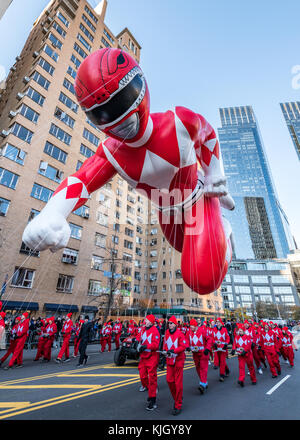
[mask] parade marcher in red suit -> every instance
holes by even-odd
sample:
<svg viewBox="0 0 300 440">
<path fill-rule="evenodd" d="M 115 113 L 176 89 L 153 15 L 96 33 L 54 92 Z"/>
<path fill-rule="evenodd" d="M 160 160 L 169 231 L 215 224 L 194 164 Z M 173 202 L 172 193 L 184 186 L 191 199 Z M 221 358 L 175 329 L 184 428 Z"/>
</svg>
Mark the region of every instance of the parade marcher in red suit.
<svg viewBox="0 0 300 440">
<path fill-rule="evenodd" d="M 28 314 L 29 313 L 25 312 L 21 315 L 21 318 L 17 326 L 16 333 L 16 343 L 12 358 L 11 359 L 8 366 L 4 368 L 7 369 L 12 368 L 16 360 L 17 363 L 17 367 L 21 367 L 24 365 L 22 364 L 23 358 L 23 351 L 24 347 L 29 331 L 29 323 Z"/>
<path fill-rule="evenodd" d="M 246 335 L 244 326 L 241 324 L 237 324 L 238 329 L 233 342 L 231 354 L 234 355 L 236 351 L 238 355 L 239 369 L 239 377 L 238 384 L 242 387 L 244 387 L 245 373 L 245 369 L 246 363 L 249 370 L 251 379 L 253 385 L 256 385 L 256 378 L 255 369 L 253 364 L 252 345 L 252 341 L 249 335 Z"/>
<path fill-rule="evenodd" d="M 37 352 L 36 356 L 34 360 L 34 361 L 38 361 L 44 354 L 44 347 L 47 340 L 46 333 L 45 335 L 45 330 L 47 325 L 46 321 L 42 319 L 41 322 L 41 326 L 38 331 L 39 339 L 38 338 Z"/>
<path fill-rule="evenodd" d="M 229 369 L 226 363 L 227 348 L 230 341 L 230 338 L 228 332 L 221 319 L 222 318 L 217 318 L 216 322 L 216 326 L 214 329 L 214 343 L 213 347 L 218 358 L 220 371 L 220 376 L 219 381 L 223 382 L 225 377 L 229 374 Z"/>
<path fill-rule="evenodd" d="M 135 323 L 135 321 L 131 319 L 128 326 L 127 332 L 129 336 L 135 337 L 137 334 L 137 329 Z"/>
<path fill-rule="evenodd" d="M 106 347 L 106 343 L 108 346 L 108 352 L 112 351 L 111 350 L 111 344 L 112 332 L 112 328 L 110 324 L 109 323 L 105 323 L 101 331 L 101 336 L 100 340 L 101 348 L 101 352 L 105 352 L 104 351 Z"/>
<path fill-rule="evenodd" d="M 286 363 L 289 363 L 291 367 L 294 367 L 294 347 L 296 351 L 298 350 L 296 345 L 294 344 L 293 337 L 292 333 L 288 330 L 288 327 L 284 327 L 282 328 L 281 337 L 281 352 L 284 359 L 285 359 Z"/>
<path fill-rule="evenodd" d="M 203 116 L 181 106 L 159 113 L 150 114 L 150 95 L 144 75 L 138 64 L 127 52 L 117 48 L 103 48 L 92 53 L 83 60 L 77 72 L 74 87 L 79 104 L 86 115 L 107 137 L 100 144 L 95 154 L 84 162 L 83 166 L 60 184 L 42 211 L 27 225 L 23 235 L 23 242 L 32 249 L 41 250 L 49 248 L 54 251 L 65 247 L 70 237 L 70 228 L 66 219 L 69 214 L 86 203 L 90 194 L 102 187 L 117 173 L 139 192 L 150 199 L 157 209 L 162 230 L 171 246 L 182 253 L 181 270 L 183 279 L 190 288 L 201 295 L 210 293 L 221 285 L 232 257 L 230 238 L 232 231 L 229 223 L 221 214 L 221 207 L 234 210 L 234 203 L 228 192 L 222 165 L 219 143 L 215 131 Z M 200 163 L 202 169 L 197 170 Z"/>
<path fill-rule="evenodd" d="M 5 318 L 6 314 L 3 310 L 1 313 L 0 311 L 0 349 L 6 349 L 6 340 L 5 323 Z"/>
<path fill-rule="evenodd" d="M 164 340 L 163 349 L 166 354 L 166 358 L 167 372 L 166 379 L 174 401 L 173 415 L 177 415 L 181 412 L 183 392 L 183 371 L 185 359 L 185 355 L 184 351 L 189 347 L 188 338 L 184 336 L 182 332 L 177 327 L 177 321 L 175 316 L 170 316 L 168 323 L 168 328 L 166 331 Z"/>
<path fill-rule="evenodd" d="M 159 331 L 155 325 L 155 316 L 150 314 L 145 319 L 145 325 L 141 333 L 137 338 L 139 342 L 137 350 L 140 354 L 139 369 L 141 384 L 140 392 L 148 389 L 148 402 L 147 410 L 153 410 L 158 407 L 156 403 L 157 385 L 157 368 L 159 360 L 159 353 L 157 352 L 160 342 L 160 335 Z"/>
<path fill-rule="evenodd" d="M 196 370 L 199 377 L 199 390 L 202 395 L 207 388 L 208 386 L 207 378 L 209 357 L 210 351 L 211 353 L 213 342 L 213 338 L 209 334 L 205 326 L 198 327 L 196 319 L 190 319 L 190 328 L 188 333 L 190 348 L 192 352 Z"/>
<path fill-rule="evenodd" d="M 115 336 L 115 348 L 116 350 L 119 349 L 120 345 L 120 338 L 122 331 L 122 323 L 120 322 L 120 318 L 118 318 L 116 323 L 114 324 L 113 328 L 113 332 Z"/>
<path fill-rule="evenodd" d="M 281 369 L 279 361 L 279 357 L 277 352 L 279 351 L 279 344 L 277 338 L 277 336 L 270 327 L 270 325 L 266 322 L 264 326 L 264 330 L 261 335 L 262 347 L 265 353 L 268 362 L 270 367 L 270 370 L 272 374 L 272 378 L 276 378 L 277 376 L 281 374 Z"/>
<path fill-rule="evenodd" d="M 213 367 L 214 369 L 218 369 L 219 365 L 219 360 L 217 355 L 216 353 L 212 348 L 212 352 L 210 352 L 210 360 L 213 361 Z M 214 339 L 214 331 L 215 323 L 214 319 L 210 319 L 209 323 L 208 332 L 209 336 L 213 339 Z M 210 366 L 210 362 L 209 360 L 209 364 Z"/>
<path fill-rule="evenodd" d="M 68 362 L 70 361 L 69 354 L 69 345 L 72 332 L 74 327 L 71 319 L 72 315 L 72 313 L 68 313 L 66 317 L 66 319 L 62 327 L 62 328 L 61 332 L 63 337 L 63 343 L 61 348 L 56 359 L 56 363 L 61 363 L 63 355 L 65 355 L 65 359 L 64 362 Z"/>
<path fill-rule="evenodd" d="M 7 358 L 14 352 L 17 341 L 16 336 L 17 328 L 21 317 L 16 317 L 15 319 L 15 323 L 12 329 L 11 328 L 10 339 L 10 344 L 7 351 L 0 361 L 0 365 L 2 365 Z"/>
<path fill-rule="evenodd" d="M 57 326 L 55 322 L 55 318 L 54 316 L 47 319 L 48 324 L 47 325 L 45 329 L 46 338 L 46 342 L 44 346 L 44 359 L 42 360 L 49 362 L 51 359 L 51 350 L 54 339 L 57 332 Z"/>
<path fill-rule="evenodd" d="M 79 350 L 79 346 L 80 342 L 79 335 L 81 327 L 84 322 L 84 320 L 79 320 L 75 325 L 75 331 L 74 346 L 74 350 L 73 357 L 75 357 L 76 359 Z"/>
<path fill-rule="evenodd" d="M 264 363 L 265 366 L 265 362 L 262 358 L 263 354 L 261 349 L 261 337 L 260 332 L 256 326 L 253 327 L 252 338 L 252 350 L 253 358 L 254 360 L 259 374 L 263 374 L 262 368 L 261 367 L 261 363 Z"/>
</svg>

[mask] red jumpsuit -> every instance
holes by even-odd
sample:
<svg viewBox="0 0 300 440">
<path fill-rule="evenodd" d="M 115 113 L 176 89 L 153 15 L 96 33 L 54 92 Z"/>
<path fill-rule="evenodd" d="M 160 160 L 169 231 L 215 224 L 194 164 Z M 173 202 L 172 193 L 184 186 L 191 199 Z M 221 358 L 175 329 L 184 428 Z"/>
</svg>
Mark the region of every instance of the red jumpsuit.
<svg viewBox="0 0 300 440">
<path fill-rule="evenodd" d="M 193 358 L 195 365 L 196 370 L 200 380 L 200 384 L 205 388 L 207 387 L 207 377 L 208 369 L 209 353 L 206 354 L 203 352 L 209 350 L 209 352 L 212 350 L 213 340 L 209 333 L 207 328 L 203 326 L 197 328 L 195 332 L 190 329 L 188 333 L 190 347 L 193 354 Z"/>
<path fill-rule="evenodd" d="M 25 319 L 23 322 L 19 322 L 16 332 L 16 343 L 12 358 L 11 359 L 9 363 L 9 367 L 11 367 L 14 365 L 15 361 L 17 361 L 17 365 L 22 365 L 23 357 L 23 351 L 26 340 L 28 335 L 29 329 L 29 319 Z"/>
<path fill-rule="evenodd" d="M 14 352 L 17 340 L 15 338 L 16 333 L 18 325 L 18 323 L 16 323 L 13 327 L 11 331 L 10 340 L 10 344 L 7 351 L 0 361 L 1 364 Z"/>
<path fill-rule="evenodd" d="M 188 338 L 184 336 L 182 332 L 178 328 L 172 334 L 168 328 L 165 334 L 163 349 L 165 351 L 174 350 L 174 354 L 166 357 L 167 372 L 166 379 L 174 401 L 174 409 L 181 409 L 182 404 L 183 390 L 183 371 L 185 359 L 185 355 L 184 351 L 189 345 Z"/>
<path fill-rule="evenodd" d="M 279 361 L 279 357 L 277 353 L 278 350 L 279 352 L 279 345 L 276 333 L 272 330 L 270 329 L 266 332 L 265 330 L 261 335 L 262 347 L 264 351 L 269 364 L 272 375 L 273 376 L 277 377 L 277 374 L 281 375 L 281 369 Z"/>
<path fill-rule="evenodd" d="M 38 332 L 39 336 L 37 348 L 37 352 L 36 356 L 34 360 L 36 361 L 40 359 L 44 354 L 44 347 L 47 339 L 45 333 L 46 323 L 43 321 L 41 326 Z"/>
<path fill-rule="evenodd" d="M 136 337 L 138 332 L 138 330 L 134 323 L 130 323 L 128 326 L 127 330 L 128 336 Z"/>
<path fill-rule="evenodd" d="M 75 325 L 75 330 L 74 347 L 74 352 L 73 356 L 76 357 L 78 353 L 80 341 L 80 339 L 78 338 L 81 326 L 81 323 L 77 322 Z"/>
<path fill-rule="evenodd" d="M 144 327 L 137 338 L 140 344 L 148 347 L 140 354 L 139 369 L 140 378 L 142 386 L 148 388 L 148 397 L 152 398 L 156 397 L 157 387 L 157 368 L 159 360 L 159 354 L 157 351 L 159 347 L 160 339 L 160 334 L 157 328 L 153 325 L 150 327 Z"/>
<path fill-rule="evenodd" d="M 214 367 L 218 367 L 219 366 L 218 362 L 218 358 L 216 354 L 215 353 L 214 349 L 212 347 L 212 350 L 210 354 L 210 359 L 213 360 Z M 213 340 L 214 338 L 214 327 L 207 327 L 207 330 L 209 335 Z"/>
<path fill-rule="evenodd" d="M 120 322 L 118 322 L 114 324 L 113 328 L 113 332 L 115 335 L 115 348 L 118 349 L 119 349 L 120 345 L 120 338 L 122 331 L 122 323 Z"/>
<path fill-rule="evenodd" d="M 293 340 L 293 336 L 291 332 L 287 331 L 285 332 L 287 333 L 282 333 L 281 344 L 281 351 L 284 359 L 288 359 L 289 362 L 292 368 L 294 365 L 294 357 Z"/>
<path fill-rule="evenodd" d="M 112 331 L 112 327 L 109 325 L 107 325 L 102 328 L 101 333 L 100 341 L 101 347 L 101 352 L 105 352 L 104 351 L 106 347 L 106 344 L 108 344 L 108 352 L 112 351 L 111 350 L 111 343 Z"/>
<path fill-rule="evenodd" d="M 73 323 L 71 319 L 67 320 L 66 320 L 62 328 L 63 342 L 62 346 L 57 357 L 57 359 L 62 359 L 63 355 L 65 355 L 65 360 L 69 359 L 69 344 L 73 328 Z"/>
<path fill-rule="evenodd" d="M 226 373 L 229 369 L 226 363 L 227 347 L 230 341 L 230 338 L 227 330 L 224 326 L 219 329 L 215 326 L 213 335 L 214 339 L 214 345 L 215 355 L 217 356 L 220 369 L 220 378 L 224 378 Z"/>
<path fill-rule="evenodd" d="M 57 326 L 54 321 L 51 325 L 50 323 L 46 326 L 45 332 L 47 336 L 46 341 L 44 348 L 44 359 L 50 361 L 51 359 L 51 350 L 54 339 L 57 332 Z"/>
<path fill-rule="evenodd" d="M 244 383 L 245 377 L 245 365 L 247 364 L 249 370 L 252 383 L 256 383 L 256 378 L 255 369 L 253 363 L 253 357 L 251 347 L 252 341 L 249 335 L 241 335 L 237 333 L 235 337 L 233 342 L 232 349 L 236 351 L 238 355 L 239 369 L 239 381 Z M 246 354 L 242 355 L 245 350 Z"/>
</svg>

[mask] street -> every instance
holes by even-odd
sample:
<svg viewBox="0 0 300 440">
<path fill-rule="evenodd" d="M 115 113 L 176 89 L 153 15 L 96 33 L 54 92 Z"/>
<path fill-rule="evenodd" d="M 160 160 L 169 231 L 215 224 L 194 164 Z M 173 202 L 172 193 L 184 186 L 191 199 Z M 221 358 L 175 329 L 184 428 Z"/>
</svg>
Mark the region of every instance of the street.
<svg viewBox="0 0 300 440">
<path fill-rule="evenodd" d="M 291 368 L 281 357 L 282 375 L 276 379 L 272 379 L 269 369 L 263 369 L 263 375 L 257 375 L 257 386 L 252 386 L 249 375 L 246 375 L 245 388 L 241 388 L 237 385 L 238 373 L 238 362 L 236 357 L 229 357 L 228 362 L 231 374 L 220 384 L 218 371 L 210 365 L 208 375 L 209 390 L 201 396 L 197 388 L 198 381 L 191 354 L 187 354 L 184 373 L 184 389 L 182 413 L 175 418 L 171 413 L 173 404 L 166 380 L 166 370 L 158 372 L 159 391 L 157 400 L 158 408 L 150 412 L 145 410 L 147 393 L 139 391 L 140 385 L 137 362 L 129 361 L 122 367 L 116 367 L 113 361 L 114 351 L 110 353 L 99 353 L 99 345 L 93 345 L 88 348 L 89 359 L 86 366 L 76 369 L 77 359 L 71 358 L 70 363 L 56 364 L 53 359 L 50 363 L 33 362 L 35 350 L 24 352 L 24 368 L 8 370 L 0 369 L 0 420 L 159 420 L 167 420 L 175 422 L 183 420 L 299 420 L 300 394 L 299 371 L 300 353 L 295 351 L 295 367 Z M 52 359 L 56 358 L 57 350 L 53 350 Z"/>
</svg>

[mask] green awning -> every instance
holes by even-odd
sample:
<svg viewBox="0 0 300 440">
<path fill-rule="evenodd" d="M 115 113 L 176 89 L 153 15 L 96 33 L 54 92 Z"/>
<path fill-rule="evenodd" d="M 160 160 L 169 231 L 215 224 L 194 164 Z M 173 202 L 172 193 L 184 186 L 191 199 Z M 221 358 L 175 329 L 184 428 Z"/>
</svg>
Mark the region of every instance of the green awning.
<svg viewBox="0 0 300 440">
<path fill-rule="evenodd" d="M 147 312 L 150 314 L 154 314 L 154 315 L 158 314 L 175 315 L 183 315 L 188 313 L 188 311 L 186 309 L 182 308 L 175 309 L 175 308 L 168 309 L 162 308 L 152 308 L 147 310 Z"/>
</svg>

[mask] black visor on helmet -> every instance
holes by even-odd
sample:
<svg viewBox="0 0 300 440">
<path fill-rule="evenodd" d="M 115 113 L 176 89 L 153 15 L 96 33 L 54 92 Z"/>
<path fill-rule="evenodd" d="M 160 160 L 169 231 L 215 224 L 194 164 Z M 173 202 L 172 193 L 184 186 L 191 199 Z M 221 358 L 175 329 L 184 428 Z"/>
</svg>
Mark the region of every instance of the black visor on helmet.
<svg viewBox="0 0 300 440">
<path fill-rule="evenodd" d="M 130 82 L 107 102 L 91 110 L 86 111 L 87 117 L 95 124 L 100 126 L 114 122 L 116 120 L 126 113 L 136 100 L 138 98 L 143 87 L 143 80 L 140 75 L 136 75 Z"/>
</svg>

